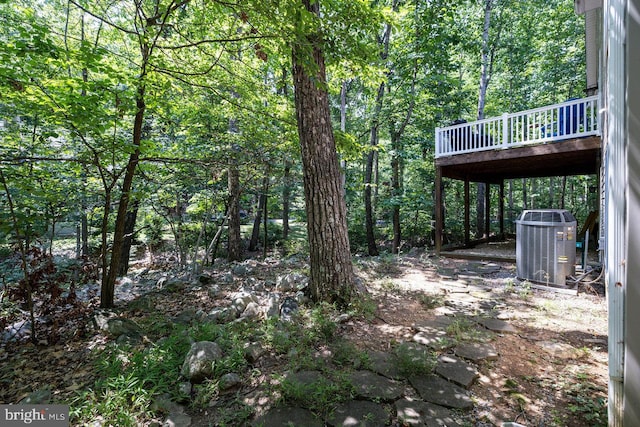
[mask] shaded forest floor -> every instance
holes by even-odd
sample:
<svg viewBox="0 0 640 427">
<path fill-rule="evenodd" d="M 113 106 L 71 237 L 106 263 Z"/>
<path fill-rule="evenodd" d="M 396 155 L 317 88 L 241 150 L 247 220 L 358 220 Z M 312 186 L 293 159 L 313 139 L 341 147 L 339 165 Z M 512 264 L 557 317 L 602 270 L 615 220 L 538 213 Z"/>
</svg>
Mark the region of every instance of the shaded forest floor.
<svg viewBox="0 0 640 427">
<path fill-rule="evenodd" d="M 511 264 L 473 262 L 434 257 L 425 252 L 416 251 L 399 257 L 354 258 L 358 275 L 368 291 L 346 312 L 341 313 L 330 307 L 312 307 L 308 302 L 300 305 L 300 329 L 279 328 L 276 321 L 266 321 L 264 312 L 234 320 L 219 318 L 218 314 L 241 292 L 254 292 L 258 303 L 266 308 L 270 294 L 295 296 L 297 287 L 282 288 L 283 277 L 295 272 L 302 278 L 307 268 L 304 259 L 272 257 L 231 264 L 221 261 L 192 281 L 177 273 L 140 264 L 120 286 L 118 308 L 111 314 L 134 321 L 143 331 L 141 340 L 123 340 L 91 326 L 99 302 L 90 298 L 84 315 L 72 320 L 74 325 L 54 325 L 67 332 L 57 335 L 56 341 L 34 345 L 27 341 L 5 343 L 0 349 L 0 403 L 16 403 L 43 394 L 46 401 L 71 404 L 74 423 L 89 425 L 162 425 L 172 408 L 156 404 L 160 395 L 178 403 L 191 425 L 248 425 L 280 402 L 300 404 L 300 397 L 283 385 L 282 377 L 289 371 L 318 367 L 319 357 L 324 368 L 344 373 L 366 363 L 369 351 L 392 351 L 402 343 L 415 341 L 420 325 L 444 316 L 454 319 L 444 330 L 446 336 L 438 348 L 429 348 L 434 358 L 451 353 L 453 346 L 465 342 L 490 343 L 498 353 L 497 359 L 477 364 L 478 377 L 468 388 L 474 403 L 471 411 L 453 411 L 453 416 L 458 425 L 489 426 L 512 420 L 527 426 L 565 426 L 606 425 L 607 359 L 607 320 L 604 295 L 584 292 L 574 296 L 537 290 L 515 278 L 515 266 Z M 226 355 L 213 379 L 186 389 L 178 373 L 191 342 L 216 336 Z M 507 333 L 492 331 L 467 320 L 483 308 L 515 329 Z M 325 390 L 326 402 L 306 405 L 315 413 L 330 411 L 345 390 Z M 222 376 L 236 372 L 241 380 L 229 388 L 222 387 Z M 380 402 L 390 415 L 391 425 L 402 425 L 389 402 Z M 254 356 L 245 358 L 247 346 L 257 343 L 260 349 Z M 323 354 L 331 355 L 329 362 L 321 358 Z"/>
</svg>

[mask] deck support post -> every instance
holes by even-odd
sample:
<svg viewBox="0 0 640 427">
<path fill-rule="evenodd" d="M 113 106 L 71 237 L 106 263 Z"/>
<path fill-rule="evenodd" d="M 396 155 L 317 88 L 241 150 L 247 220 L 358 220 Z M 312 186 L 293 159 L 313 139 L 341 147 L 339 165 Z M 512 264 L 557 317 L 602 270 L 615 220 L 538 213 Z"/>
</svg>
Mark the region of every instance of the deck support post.
<svg viewBox="0 0 640 427">
<path fill-rule="evenodd" d="M 485 233 L 484 237 L 487 242 L 489 241 L 490 231 L 490 191 L 491 185 L 489 182 L 485 182 L 485 192 L 484 196 L 485 200 L 484 206 L 485 212 Z"/>
<path fill-rule="evenodd" d="M 435 186 L 435 249 L 436 255 L 440 255 L 442 247 L 443 237 L 443 202 L 442 174 L 442 170 L 440 166 L 436 167 Z"/>
<path fill-rule="evenodd" d="M 470 247 L 470 184 L 468 179 L 465 179 L 464 182 L 464 243 L 465 247 Z"/>
</svg>

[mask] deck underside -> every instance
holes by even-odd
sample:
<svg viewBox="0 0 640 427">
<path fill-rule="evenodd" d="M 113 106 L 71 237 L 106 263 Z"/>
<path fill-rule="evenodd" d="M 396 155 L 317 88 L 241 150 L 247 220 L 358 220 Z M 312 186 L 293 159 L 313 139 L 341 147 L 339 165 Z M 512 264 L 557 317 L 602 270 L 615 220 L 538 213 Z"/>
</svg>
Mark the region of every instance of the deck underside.
<svg viewBox="0 0 640 427">
<path fill-rule="evenodd" d="M 600 166 L 601 139 L 598 135 L 584 138 L 566 140 L 537 145 L 448 156 L 436 159 L 436 167 L 440 169 L 443 177 L 466 181 L 492 183 L 498 184 L 508 179 L 538 177 L 581 175 L 597 174 Z"/>
</svg>

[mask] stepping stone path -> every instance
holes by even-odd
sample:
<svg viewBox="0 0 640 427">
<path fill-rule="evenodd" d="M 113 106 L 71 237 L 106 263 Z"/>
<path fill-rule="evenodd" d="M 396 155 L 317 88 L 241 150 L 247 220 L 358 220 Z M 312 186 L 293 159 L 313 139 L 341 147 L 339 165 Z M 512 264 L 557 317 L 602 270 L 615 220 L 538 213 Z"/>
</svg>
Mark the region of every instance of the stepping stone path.
<svg viewBox="0 0 640 427">
<path fill-rule="evenodd" d="M 283 426 L 384 426 L 393 421 L 401 425 L 458 427 L 465 424 L 464 412 L 473 408 L 474 403 L 468 390 L 479 376 L 477 365 L 499 358 L 495 347 L 488 343 L 460 342 L 447 334 L 447 328 L 457 321 L 463 321 L 486 333 L 486 329 L 499 333 L 517 333 L 516 329 L 506 321 L 496 318 L 496 309 L 503 308 L 476 279 L 497 272 L 501 267 L 491 263 L 469 263 L 461 268 L 444 268 L 439 270 L 440 276 L 445 279 L 439 285 L 446 295 L 445 306 L 434 309 L 435 318 L 414 323 L 411 328 L 416 332 L 411 341 L 403 343 L 392 351 L 369 351 L 367 368 L 349 373 L 348 379 L 355 393 L 355 399 L 340 403 L 321 419 L 309 410 L 305 403 L 299 403 L 299 407 L 290 406 L 292 402 L 271 409 L 255 420 L 251 425 L 268 427 Z M 319 387 L 336 384 L 328 375 L 320 371 L 300 371 L 287 374 L 284 381 L 311 392 Z M 431 357 L 432 352 L 440 353 L 433 374 L 404 376 L 400 367 L 400 356 L 409 354 L 419 360 Z M 552 343 L 536 342 L 551 354 L 571 352 Z M 451 347 L 449 354 L 442 352 Z"/>
</svg>

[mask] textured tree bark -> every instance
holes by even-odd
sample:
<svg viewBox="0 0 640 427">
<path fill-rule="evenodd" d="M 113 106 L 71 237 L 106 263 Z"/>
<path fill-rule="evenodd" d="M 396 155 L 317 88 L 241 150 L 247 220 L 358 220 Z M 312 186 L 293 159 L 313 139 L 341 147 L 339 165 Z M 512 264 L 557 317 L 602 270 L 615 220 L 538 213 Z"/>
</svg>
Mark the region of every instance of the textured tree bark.
<svg viewBox="0 0 640 427">
<path fill-rule="evenodd" d="M 252 233 L 248 249 L 250 251 L 254 251 L 257 249 L 260 235 L 260 225 L 264 211 L 266 206 L 268 186 L 269 182 L 268 171 L 263 179 L 263 183 L 262 186 L 263 190 L 259 197 L 257 211 L 255 215 L 253 226 Z"/>
<path fill-rule="evenodd" d="M 111 257 L 109 264 L 109 270 L 101 287 L 101 307 L 106 308 L 112 307 L 114 302 L 115 283 L 119 270 L 120 263 L 125 232 L 125 225 L 133 179 L 139 162 L 140 152 L 140 145 L 142 134 L 142 128 L 146 106 L 145 101 L 145 84 L 141 82 L 136 95 L 136 114 L 134 119 L 133 134 L 133 141 L 134 150 L 130 155 L 126 168 L 121 190 L 121 194 L 117 212 Z"/>
<path fill-rule="evenodd" d="M 311 270 L 310 287 L 311 298 L 316 301 L 325 301 L 343 306 L 349 304 L 352 294 L 354 276 L 349 244 L 346 216 L 346 204 L 342 194 L 339 165 L 331 123 L 326 83 L 325 65 L 320 36 L 316 34 L 309 34 L 299 37 L 293 49 L 293 70 L 296 112 L 303 165 L 303 177 L 305 194 Z M 307 0 L 301 2 L 309 12 L 319 17 L 319 3 Z"/>
<path fill-rule="evenodd" d="M 127 274 L 129 266 L 130 252 L 134 237 L 134 234 L 138 211 L 139 202 L 135 201 L 132 209 L 127 212 L 125 219 L 125 226 L 119 269 L 119 275 L 124 276 Z"/>
<path fill-rule="evenodd" d="M 229 193 L 228 226 L 228 255 L 227 257 L 229 261 L 238 261 L 242 260 L 243 252 L 240 225 L 240 212 L 239 197 L 240 189 L 239 170 L 235 160 L 231 160 L 228 171 L 228 189 Z"/>
<path fill-rule="evenodd" d="M 291 185 L 291 178 L 290 173 L 291 167 L 291 163 L 288 159 L 285 160 L 284 169 L 283 180 L 282 201 L 283 205 L 282 212 L 283 210 L 282 217 L 283 224 L 282 227 L 282 237 L 283 241 L 287 241 L 289 237 L 289 232 L 290 224 L 289 226 L 290 207 Z"/>
</svg>

